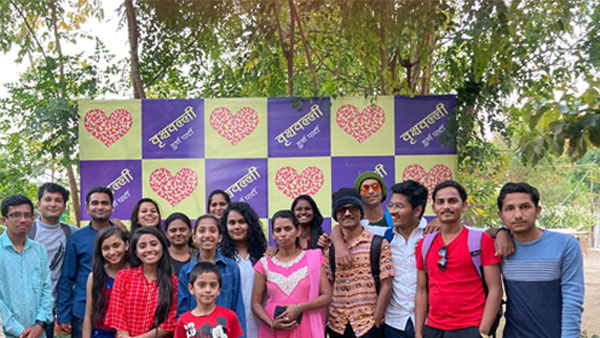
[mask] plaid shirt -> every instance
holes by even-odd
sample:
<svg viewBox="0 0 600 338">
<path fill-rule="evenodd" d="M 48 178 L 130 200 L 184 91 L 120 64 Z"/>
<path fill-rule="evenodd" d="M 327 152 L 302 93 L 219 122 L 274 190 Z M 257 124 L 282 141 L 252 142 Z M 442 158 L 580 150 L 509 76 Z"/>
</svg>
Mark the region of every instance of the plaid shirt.
<svg viewBox="0 0 600 338">
<path fill-rule="evenodd" d="M 105 321 L 105 325 L 114 329 L 126 331 L 133 337 L 148 332 L 154 324 L 154 315 L 157 305 L 159 289 L 155 280 L 150 282 L 144 277 L 142 267 L 124 269 L 117 274 L 113 287 L 109 306 Z M 173 332 L 176 324 L 175 316 L 177 305 L 177 277 L 172 276 L 174 290 L 171 309 L 165 321 L 157 327 L 163 330 Z"/>
<path fill-rule="evenodd" d="M 377 302 L 377 295 L 373 277 L 371 273 L 370 256 L 370 250 L 373 234 L 364 228 L 363 231 L 348 247 L 354 259 L 354 265 L 349 269 L 343 269 L 336 266 L 335 279 L 333 286 L 333 301 L 329 307 L 328 324 L 331 330 L 343 335 L 347 324 L 350 324 L 356 336 L 360 337 L 369 331 L 374 325 L 374 315 Z M 380 265 L 380 280 L 393 277 L 394 273 L 391 257 L 391 251 L 389 243 L 384 239 L 382 243 Z M 330 264 L 330 260 L 325 258 L 325 267 L 328 278 L 332 280 Z M 324 256 L 329 257 L 328 251 Z"/>
</svg>

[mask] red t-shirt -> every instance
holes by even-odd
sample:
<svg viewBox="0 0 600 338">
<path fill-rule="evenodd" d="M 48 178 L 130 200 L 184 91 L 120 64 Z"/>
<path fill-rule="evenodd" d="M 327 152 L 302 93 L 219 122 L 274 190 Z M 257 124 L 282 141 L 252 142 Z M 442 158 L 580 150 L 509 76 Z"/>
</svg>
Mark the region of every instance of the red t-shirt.
<svg viewBox="0 0 600 338">
<path fill-rule="evenodd" d="M 452 241 L 447 245 L 447 262 L 446 271 L 442 271 L 436 266 L 441 257 L 437 254 L 444 245 L 441 234 L 435 238 L 428 252 L 426 262 L 427 262 L 428 284 L 429 289 L 428 296 L 429 310 L 426 324 L 441 330 L 455 330 L 475 326 L 479 326 L 482 318 L 485 302 L 485 295 L 482 281 L 475 269 L 468 248 L 468 228 L 463 228 L 462 232 Z M 488 235 L 484 233 L 482 238 L 481 249 L 482 264 L 485 266 L 499 263 L 501 259 L 495 256 L 493 239 Z M 422 251 L 423 240 L 420 240 L 416 250 L 416 261 L 417 269 L 424 270 Z"/>
<path fill-rule="evenodd" d="M 202 316 L 194 316 L 190 310 L 181 315 L 177 322 L 174 334 L 174 338 L 193 338 L 220 337 L 219 333 L 223 332 L 230 338 L 238 338 L 244 335 L 238 319 L 235 313 L 230 310 L 217 305 L 212 313 Z"/>
</svg>

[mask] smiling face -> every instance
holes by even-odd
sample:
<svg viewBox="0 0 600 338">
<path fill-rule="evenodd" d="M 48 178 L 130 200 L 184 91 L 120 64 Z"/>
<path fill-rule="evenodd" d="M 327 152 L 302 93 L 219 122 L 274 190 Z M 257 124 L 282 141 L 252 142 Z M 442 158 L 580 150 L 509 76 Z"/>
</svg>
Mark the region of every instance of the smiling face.
<svg viewBox="0 0 600 338">
<path fill-rule="evenodd" d="M 404 194 L 393 193 L 388 204 L 388 211 L 392 219 L 393 226 L 397 229 L 408 229 L 412 227 L 415 227 L 419 224 L 422 207 L 418 206 L 413 209 L 412 205 L 411 205 Z"/>
<path fill-rule="evenodd" d="M 336 217 L 341 227 L 349 229 L 355 227 L 360 226 L 361 213 L 360 207 L 354 204 L 348 203 L 336 209 Z"/>
<path fill-rule="evenodd" d="M 89 202 L 87 205 L 87 211 L 93 221 L 98 222 L 106 222 L 110 217 L 112 213 L 113 209 L 113 205 L 111 204 L 109 194 L 100 192 L 90 194 Z"/>
<path fill-rule="evenodd" d="M 195 232 L 195 241 L 200 249 L 204 251 L 211 251 L 216 250 L 218 243 L 220 243 L 222 239 L 218 226 L 213 219 L 209 218 L 204 218 L 196 225 Z"/>
<path fill-rule="evenodd" d="M 136 256 L 141 260 L 142 264 L 147 265 L 153 265 L 157 264 L 162 257 L 164 249 L 160 241 L 157 237 L 151 234 L 144 234 L 140 236 L 138 241 L 136 245 L 135 252 Z"/>
<path fill-rule="evenodd" d="M 541 211 L 541 206 L 535 207 L 530 195 L 526 193 L 508 193 L 502 201 L 502 210 L 498 212 L 498 215 L 502 220 L 505 226 L 510 229 L 514 234 L 525 235 L 536 230 L 535 222 Z"/>
<path fill-rule="evenodd" d="M 197 276 L 195 281 L 191 284 L 188 285 L 189 291 L 195 298 L 198 304 L 201 304 L 207 306 L 213 305 L 215 301 L 220 292 L 220 288 L 217 276 L 214 272 L 204 272 Z"/>
<path fill-rule="evenodd" d="M 380 184 L 377 180 L 373 179 L 366 179 L 361 183 L 360 188 L 360 192 L 362 200 L 364 205 L 376 205 L 381 203 L 382 197 L 382 189 Z"/>
<path fill-rule="evenodd" d="M 126 244 L 121 237 L 116 234 L 114 234 L 104 239 L 101 245 L 101 249 L 102 255 L 104 259 L 108 264 L 113 265 L 118 265 L 124 262 L 125 252 L 126 252 L 128 248 L 127 242 Z"/>
<path fill-rule="evenodd" d="M 313 219 L 314 217 L 314 213 L 312 207 L 308 201 L 304 199 L 300 199 L 296 204 L 293 211 L 300 224 L 306 224 L 310 223 Z"/>
<path fill-rule="evenodd" d="M 272 227 L 272 235 L 279 248 L 284 249 L 289 249 L 295 246 L 299 231 L 294 225 L 291 219 L 281 217 L 274 220 Z"/>
<path fill-rule="evenodd" d="M 8 208 L 7 217 L 1 217 L 2 224 L 6 226 L 6 231 L 10 236 L 19 237 L 25 236 L 30 230 L 32 226 L 34 217 L 33 212 L 29 204 L 21 204 L 23 205 L 9 206 Z"/>
<path fill-rule="evenodd" d="M 169 241 L 172 246 L 182 246 L 188 243 L 189 239 L 192 235 L 192 232 L 185 222 L 180 219 L 176 219 L 169 223 L 167 228 L 166 235 Z"/>
<path fill-rule="evenodd" d="M 138 213 L 138 222 L 142 227 L 151 226 L 156 226 L 160 223 L 159 214 L 157 209 L 155 205 L 151 202 L 143 202 L 140 206 Z"/>
<path fill-rule="evenodd" d="M 59 192 L 50 192 L 46 190 L 43 194 L 41 199 L 38 201 L 37 206 L 41 214 L 42 221 L 49 221 L 56 222 L 60 217 L 63 213 L 66 208 L 65 202 L 63 199 L 63 195 Z"/>
<path fill-rule="evenodd" d="M 248 225 L 245 219 L 242 214 L 235 210 L 230 210 L 227 217 L 227 229 L 229 237 L 235 242 L 242 242 L 247 240 L 248 234 Z"/>
<path fill-rule="evenodd" d="M 217 194 L 213 195 L 210 202 L 209 207 L 208 213 L 220 220 L 222 217 L 224 212 L 228 206 L 228 204 L 226 200 L 222 194 Z"/>
<path fill-rule="evenodd" d="M 454 223 L 461 220 L 461 216 L 466 207 L 466 202 L 463 202 L 457 189 L 453 187 L 447 187 L 438 191 L 433 202 L 433 210 L 441 223 L 444 224 Z"/>
</svg>

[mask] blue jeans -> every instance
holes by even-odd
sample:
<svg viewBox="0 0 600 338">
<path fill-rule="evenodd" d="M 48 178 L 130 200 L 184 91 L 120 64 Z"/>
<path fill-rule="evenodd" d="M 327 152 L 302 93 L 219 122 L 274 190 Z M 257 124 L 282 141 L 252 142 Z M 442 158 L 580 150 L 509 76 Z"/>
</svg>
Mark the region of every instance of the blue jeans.
<svg viewBox="0 0 600 338">
<path fill-rule="evenodd" d="M 71 321 L 71 337 L 74 338 L 82 338 L 83 320 L 76 317 L 73 317 Z"/>
<path fill-rule="evenodd" d="M 414 338 L 415 336 L 414 326 L 411 319 L 409 318 L 406 324 L 405 329 L 404 331 L 394 328 L 384 323 L 383 325 L 384 337 L 387 338 Z"/>
</svg>

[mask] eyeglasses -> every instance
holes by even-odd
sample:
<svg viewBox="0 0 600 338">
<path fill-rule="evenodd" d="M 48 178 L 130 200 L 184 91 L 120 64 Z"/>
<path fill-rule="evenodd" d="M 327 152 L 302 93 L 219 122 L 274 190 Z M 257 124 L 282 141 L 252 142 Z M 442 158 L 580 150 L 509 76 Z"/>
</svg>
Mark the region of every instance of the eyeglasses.
<svg viewBox="0 0 600 338">
<path fill-rule="evenodd" d="M 349 212 L 354 213 L 360 210 L 361 209 L 357 206 L 355 205 L 352 205 L 348 206 L 343 206 L 336 209 L 336 213 L 341 214 L 343 214 L 342 215 L 346 213 L 346 211 L 351 211 Z"/>
<path fill-rule="evenodd" d="M 387 208 L 391 210 L 396 209 L 400 209 L 404 206 L 400 203 L 394 203 L 390 202 L 387 204 Z"/>
<path fill-rule="evenodd" d="M 15 219 L 19 219 L 22 217 L 26 218 L 27 219 L 32 219 L 34 218 L 34 214 L 30 212 L 23 213 L 19 212 L 15 212 L 8 214 L 8 218 Z"/>
<path fill-rule="evenodd" d="M 374 183 L 370 185 L 364 185 L 360 187 L 361 194 L 366 194 L 370 191 L 368 190 L 371 189 L 375 192 L 377 192 L 381 191 L 381 185 L 378 183 Z"/>
<path fill-rule="evenodd" d="M 443 246 L 445 247 L 440 248 L 438 252 L 438 255 L 441 257 L 437 264 L 438 269 L 442 271 L 444 271 L 446 270 L 447 262 L 447 246 Z"/>
</svg>

